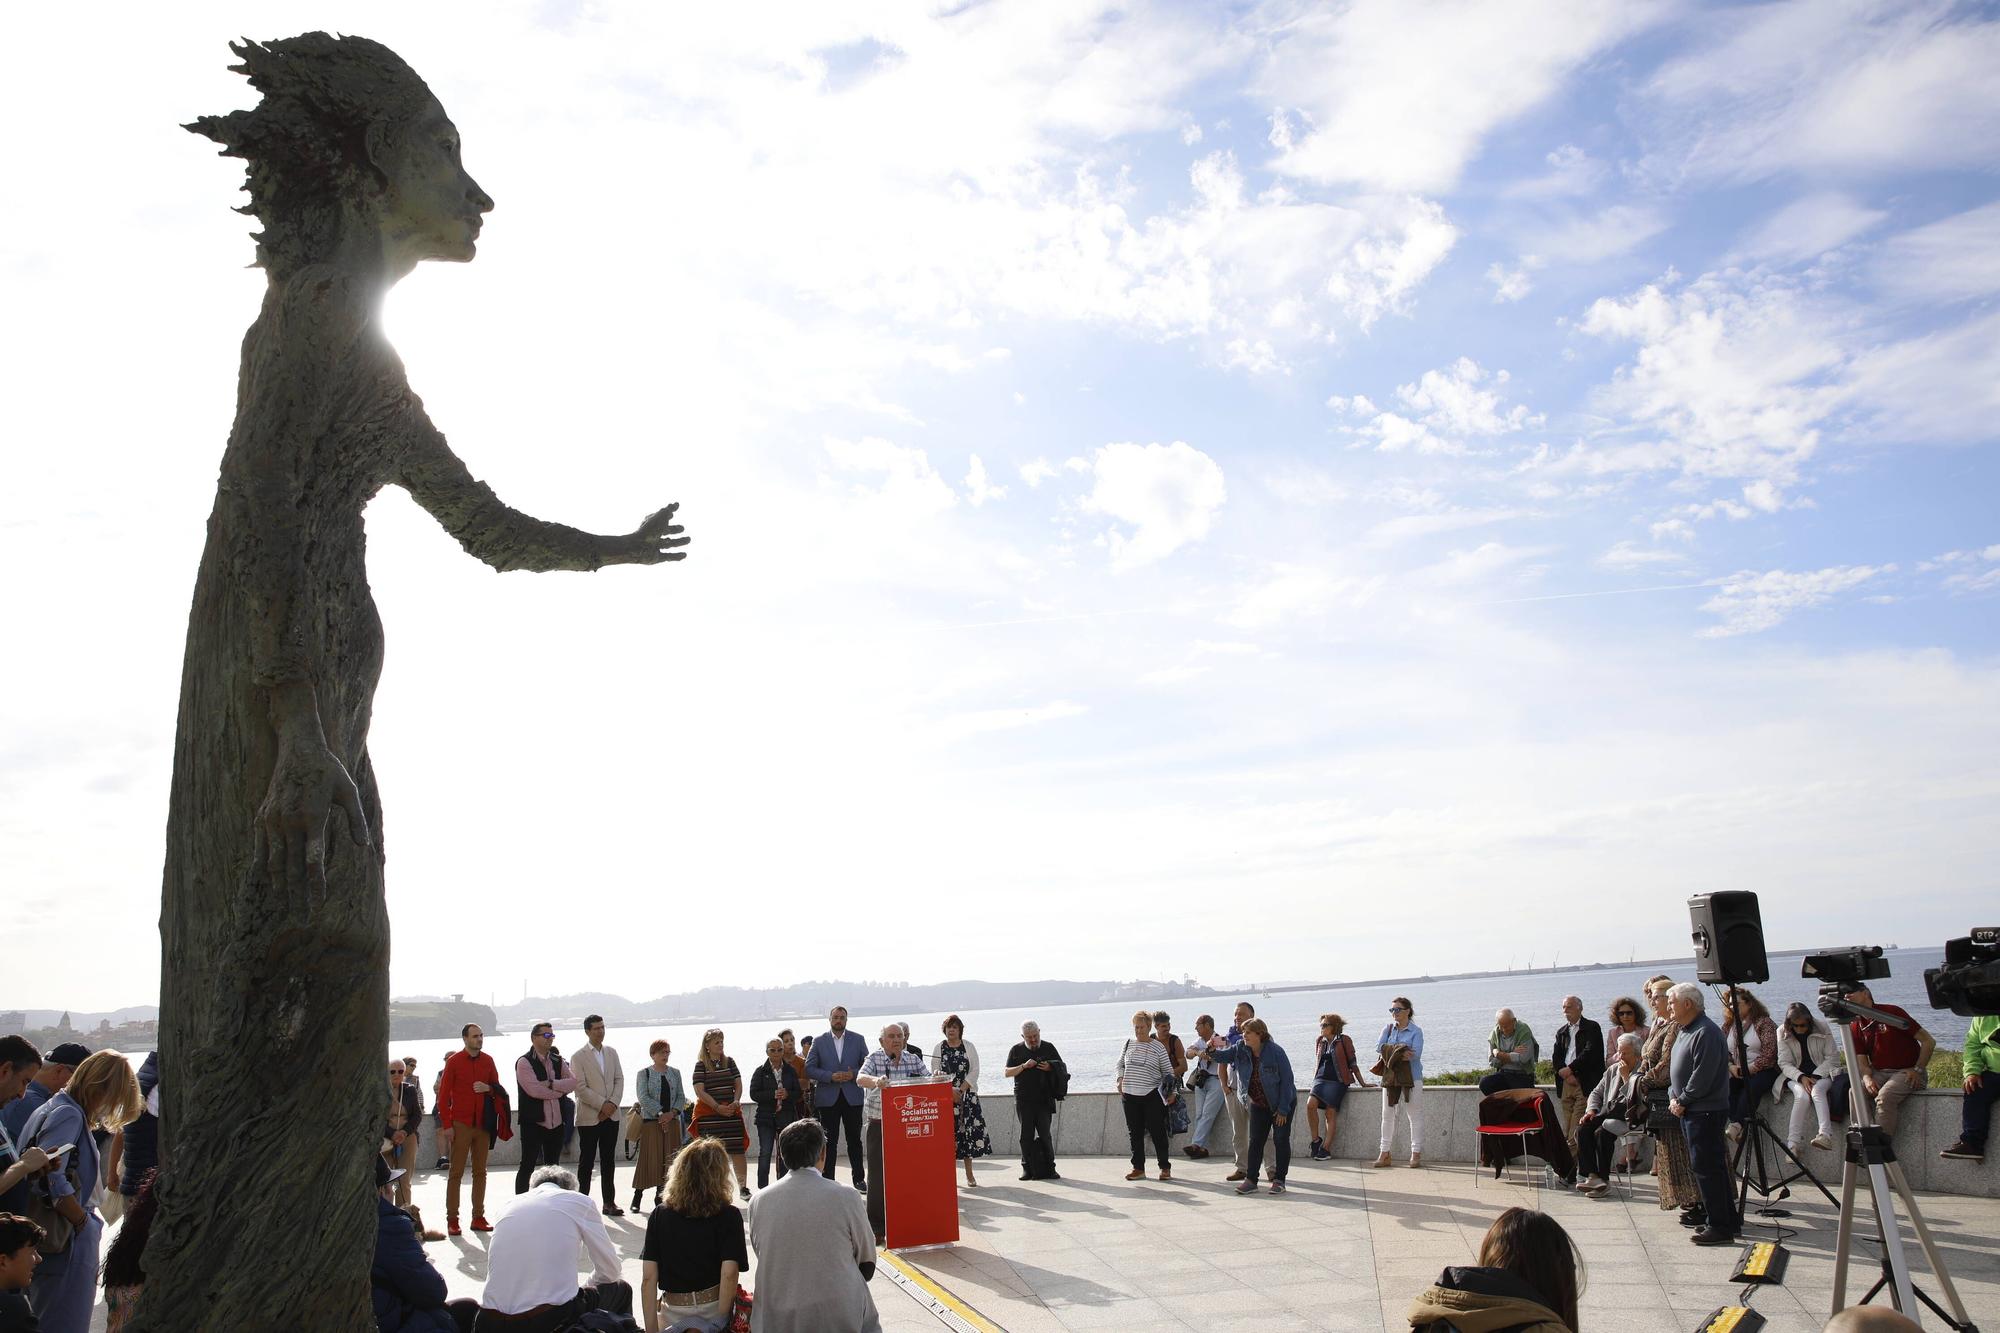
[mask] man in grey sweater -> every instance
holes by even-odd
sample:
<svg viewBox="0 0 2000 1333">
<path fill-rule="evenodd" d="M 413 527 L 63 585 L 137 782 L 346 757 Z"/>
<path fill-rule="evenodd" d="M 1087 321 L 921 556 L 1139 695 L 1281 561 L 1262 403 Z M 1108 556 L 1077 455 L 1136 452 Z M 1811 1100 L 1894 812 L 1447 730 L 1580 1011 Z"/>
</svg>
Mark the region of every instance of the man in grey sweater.
<svg viewBox="0 0 2000 1333">
<path fill-rule="evenodd" d="M 756 1256 L 758 1275 L 751 1324 L 754 1333 L 881 1333 L 881 1322 L 868 1287 L 875 1270 L 876 1250 L 866 1206 L 853 1190 L 838 1185 L 819 1171 L 826 1135 L 818 1121 L 804 1118 L 784 1128 L 777 1144 L 789 1172 L 768 1189 L 759 1191 L 748 1208 L 749 1239 Z"/>
<path fill-rule="evenodd" d="M 1680 1029 L 1670 1057 L 1669 1080 L 1670 1110 L 1680 1118 L 1691 1166 L 1703 1203 L 1707 1223 L 1693 1234 L 1693 1244 L 1709 1246 L 1734 1243 L 1739 1229 L 1724 1132 L 1727 1118 L 1729 1059 L 1726 1041 L 1719 1026 L 1705 1014 L 1706 992 L 1696 984 L 1682 983 L 1670 991 L 1674 1018 Z"/>
</svg>

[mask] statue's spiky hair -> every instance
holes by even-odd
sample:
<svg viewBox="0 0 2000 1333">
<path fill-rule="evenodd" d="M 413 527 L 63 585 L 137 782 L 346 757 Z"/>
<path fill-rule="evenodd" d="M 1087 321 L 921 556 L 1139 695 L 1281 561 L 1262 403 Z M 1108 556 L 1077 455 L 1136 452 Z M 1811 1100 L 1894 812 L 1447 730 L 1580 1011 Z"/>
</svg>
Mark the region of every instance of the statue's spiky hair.
<svg viewBox="0 0 2000 1333">
<path fill-rule="evenodd" d="M 282 275 L 330 256 L 337 240 L 343 201 L 357 199 L 380 187 L 380 177 L 367 152 L 370 124 L 403 122 L 424 111 L 435 99 L 417 73 L 389 48 L 366 38 L 311 32 L 265 43 L 245 40 L 230 47 L 242 62 L 229 68 L 244 75 L 263 97 L 254 109 L 198 118 L 184 127 L 222 144 L 222 155 L 246 159 L 249 204 L 236 210 L 257 217 L 265 229 L 257 235 L 257 264 Z"/>
</svg>

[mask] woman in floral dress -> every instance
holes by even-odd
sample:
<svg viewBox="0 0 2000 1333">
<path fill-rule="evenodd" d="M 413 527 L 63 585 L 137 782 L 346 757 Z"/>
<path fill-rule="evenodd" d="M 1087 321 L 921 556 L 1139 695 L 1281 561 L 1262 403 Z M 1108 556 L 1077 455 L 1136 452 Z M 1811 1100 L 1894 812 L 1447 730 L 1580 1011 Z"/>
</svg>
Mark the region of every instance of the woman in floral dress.
<svg viewBox="0 0 2000 1333">
<path fill-rule="evenodd" d="M 944 1037 L 933 1051 L 933 1069 L 952 1079 L 954 1096 L 954 1123 L 957 1157 L 964 1163 L 967 1186 L 976 1188 L 972 1158 L 990 1155 L 993 1150 L 978 1094 L 979 1061 L 976 1048 L 965 1040 L 962 1020 L 955 1014 L 946 1017 L 942 1026 Z"/>
</svg>

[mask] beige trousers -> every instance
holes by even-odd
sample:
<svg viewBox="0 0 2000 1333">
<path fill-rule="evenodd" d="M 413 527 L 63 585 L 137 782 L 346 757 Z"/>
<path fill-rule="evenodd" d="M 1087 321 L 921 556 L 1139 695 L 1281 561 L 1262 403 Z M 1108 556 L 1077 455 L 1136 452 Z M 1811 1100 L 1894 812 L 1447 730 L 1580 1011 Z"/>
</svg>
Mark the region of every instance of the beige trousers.
<svg viewBox="0 0 2000 1333">
<path fill-rule="evenodd" d="M 471 1124 L 454 1124 L 449 1161 L 450 1168 L 447 1186 L 447 1220 L 456 1220 L 459 1216 L 461 1178 L 469 1157 L 473 1174 L 471 1191 L 473 1216 L 483 1218 L 487 1176 L 486 1163 L 491 1141 L 486 1131 Z"/>
</svg>

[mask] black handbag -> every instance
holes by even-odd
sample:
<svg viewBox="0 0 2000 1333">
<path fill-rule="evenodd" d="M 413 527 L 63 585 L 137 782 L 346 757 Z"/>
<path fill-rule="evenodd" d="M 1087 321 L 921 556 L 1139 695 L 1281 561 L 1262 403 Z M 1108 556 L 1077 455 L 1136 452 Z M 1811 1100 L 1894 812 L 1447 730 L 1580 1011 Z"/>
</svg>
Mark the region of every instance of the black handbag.
<svg viewBox="0 0 2000 1333">
<path fill-rule="evenodd" d="M 1065 1063 L 1059 1060 L 1051 1062 L 1048 1072 L 1051 1099 L 1059 1102 L 1065 1100 L 1069 1092 L 1070 1075 Z"/>
<path fill-rule="evenodd" d="M 1645 1124 L 1646 1132 L 1657 1138 L 1678 1132 L 1679 1119 L 1671 1113 L 1671 1096 L 1669 1090 L 1663 1088 L 1647 1091 L 1648 1112 Z"/>
</svg>

